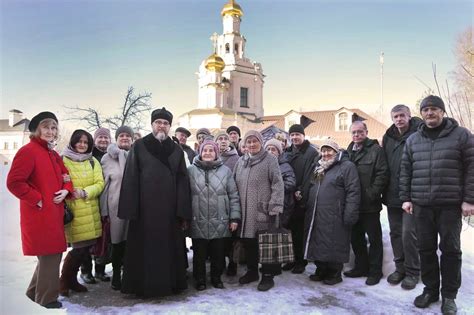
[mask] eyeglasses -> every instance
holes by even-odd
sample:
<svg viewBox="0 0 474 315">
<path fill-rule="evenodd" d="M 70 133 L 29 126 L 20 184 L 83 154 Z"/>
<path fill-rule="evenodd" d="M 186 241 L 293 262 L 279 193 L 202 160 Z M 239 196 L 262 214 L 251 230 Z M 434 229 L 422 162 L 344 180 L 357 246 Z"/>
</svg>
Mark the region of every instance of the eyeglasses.
<svg viewBox="0 0 474 315">
<path fill-rule="evenodd" d="M 168 126 L 171 124 L 168 121 L 164 120 L 155 120 L 153 123 L 159 126 Z"/>
</svg>

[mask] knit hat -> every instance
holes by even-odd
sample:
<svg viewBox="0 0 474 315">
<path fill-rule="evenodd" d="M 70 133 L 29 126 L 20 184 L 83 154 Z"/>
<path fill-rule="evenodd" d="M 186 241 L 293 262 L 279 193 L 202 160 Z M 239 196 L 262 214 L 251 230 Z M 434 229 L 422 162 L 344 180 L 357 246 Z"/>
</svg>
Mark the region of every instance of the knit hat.
<svg viewBox="0 0 474 315">
<path fill-rule="evenodd" d="M 52 119 L 56 121 L 57 124 L 58 122 L 58 120 L 54 114 L 50 112 L 46 111 L 45 112 L 41 112 L 32 118 L 29 124 L 28 128 L 30 132 L 35 132 L 40 122 L 46 119 Z"/>
<path fill-rule="evenodd" d="M 166 109 L 164 106 L 163 108 L 154 110 L 151 115 L 151 123 L 152 123 L 157 119 L 162 119 L 167 120 L 171 125 L 172 123 L 173 117 L 172 113 L 167 110 Z"/>
<path fill-rule="evenodd" d="M 225 131 L 220 131 L 215 135 L 214 139 L 216 140 L 221 136 L 226 136 L 229 140 L 229 136 L 227 132 Z"/>
<path fill-rule="evenodd" d="M 205 147 L 206 146 L 210 145 L 212 146 L 217 158 L 219 153 L 219 149 L 217 143 L 212 140 L 204 140 L 204 141 L 199 148 L 199 156 L 202 157 L 202 153 Z"/>
<path fill-rule="evenodd" d="M 276 139 L 269 139 L 265 144 L 264 149 L 266 150 L 268 146 L 274 146 L 278 151 L 280 155 L 282 152 L 282 145 L 281 141 L 280 141 Z"/>
<path fill-rule="evenodd" d="M 289 129 L 289 134 L 294 133 L 299 133 L 305 135 L 304 129 L 302 125 L 298 124 L 296 124 L 292 125 Z"/>
<path fill-rule="evenodd" d="M 261 133 L 255 130 L 250 130 L 248 131 L 247 131 L 243 139 L 244 143 L 246 143 L 248 138 L 251 136 L 255 136 L 262 145 L 264 144 L 264 142 Z"/>
<path fill-rule="evenodd" d="M 229 134 L 230 134 L 230 132 L 234 131 L 238 133 L 239 137 L 241 137 L 241 133 L 240 129 L 236 126 L 231 126 L 227 128 L 226 133 Z"/>
<path fill-rule="evenodd" d="M 183 127 L 179 127 L 175 130 L 175 134 L 176 132 L 180 132 L 186 135 L 186 137 L 190 137 L 191 136 L 191 132 L 187 129 Z"/>
<path fill-rule="evenodd" d="M 430 106 L 436 107 L 442 109 L 445 113 L 445 105 L 443 101 L 440 97 L 432 95 L 429 95 L 423 99 L 420 105 L 420 113 L 423 109 L 424 108 Z"/>
<path fill-rule="evenodd" d="M 333 149 L 337 152 L 338 152 L 342 149 L 340 147 L 334 140 L 330 139 L 325 139 L 327 140 L 324 140 L 320 147 L 321 150 L 324 147 L 329 147 Z"/>
<path fill-rule="evenodd" d="M 111 134 L 109 129 L 102 127 L 98 129 L 97 129 L 94 134 L 94 142 L 100 136 L 107 136 L 110 140 L 111 138 Z"/>
<path fill-rule="evenodd" d="M 206 136 L 210 136 L 211 134 L 210 130 L 207 128 L 201 128 L 199 129 L 198 129 L 196 133 L 196 137 L 200 134 L 204 134 Z"/>
<path fill-rule="evenodd" d="M 116 130 L 115 134 L 115 138 L 117 141 L 117 139 L 121 133 L 125 133 L 129 134 L 133 139 L 134 132 L 131 127 L 125 126 L 121 126 Z"/>
</svg>

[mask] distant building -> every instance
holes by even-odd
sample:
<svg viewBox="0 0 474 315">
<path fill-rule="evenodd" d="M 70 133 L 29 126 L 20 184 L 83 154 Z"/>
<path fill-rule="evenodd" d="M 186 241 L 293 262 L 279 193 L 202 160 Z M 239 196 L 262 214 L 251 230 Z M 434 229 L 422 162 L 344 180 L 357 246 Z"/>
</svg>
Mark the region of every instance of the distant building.
<svg viewBox="0 0 474 315">
<path fill-rule="evenodd" d="M 9 111 L 9 119 L 0 119 L 0 163 L 3 165 L 11 164 L 13 158 L 19 149 L 25 144 L 29 142 L 29 134 L 28 127 L 30 120 L 23 117 L 23 113 L 18 110 L 14 109 Z"/>
</svg>

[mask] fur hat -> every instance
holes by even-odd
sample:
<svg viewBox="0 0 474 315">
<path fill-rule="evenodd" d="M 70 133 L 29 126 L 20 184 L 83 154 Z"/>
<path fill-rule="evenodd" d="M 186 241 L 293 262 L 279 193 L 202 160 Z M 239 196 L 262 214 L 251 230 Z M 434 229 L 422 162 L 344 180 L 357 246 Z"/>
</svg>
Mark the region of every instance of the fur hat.
<svg viewBox="0 0 474 315">
<path fill-rule="evenodd" d="M 321 151 L 323 147 L 329 147 L 338 152 L 342 149 L 340 147 L 334 140 L 330 139 L 325 139 L 327 140 L 324 140 L 320 147 Z"/>
<path fill-rule="evenodd" d="M 58 120 L 55 115 L 51 112 L 45 111 L 46 112 L 41 112 L 32 118 L 28 126 L 29 131 L 31 132 L 35 132 L 40 122 L 46 119 L 52 119 L 56 121 L 57 124 L 58 122 Z"/>
<path fill-rule="evenodd" d="M 280 155 L 282 152 L 282 145 L 281 141 L 280 141 L 276 139 L 271 139 L 266 142 L 264 147 L 265 149 L 266 150 L 268 146 L 274 146 L 278 151 Z"/>
<path fill-rule="evenodd" d="M 230 132 L 234 131 L 238 133 L 239 137 L 241 137 L 241 133 L 240 129 L 236 126 L 231 126 L 227 128 L 226 133 L 229 134 L 230 134 Z"/>
<path fill-rule="evenodd" d="M 162 119 L 167 120 L 170 124 L 171 126 L 173 118 L 173 117 L 172 113 L 167 110 L 166 109 L 164 106 L 163 108 L 154 110 L 151 115 L 151 123 L 152 123 L 157 119 Z"/>
<path fill-rule="evenodd" d="M 250 130 L 248 131 L 247 131 L 243 139 L 244 143 L 246 143 L 247 139 L 251 136 L 252 136 L 256 137 L 261 144 L 262 145 L 264 144 L 263 139 L 261 133 L 255 130 Z"/>
<path fill-rule="evenodd" d="M 200 134 L 204 134 L 206 136 L 210 136 L 211 134 L 210 130 L 207 128 L 201 128 L 199 129 L 198 129 L 196 133 L 196 137 Z"/>
<path fill-rule="evenodd" d="M 191 132 L 187 129 L 183 127 L 179 127 L 175 130 L 175 134 L 176 132 L 180 132 L 186 135 L 186 137 L 190 137 L 191 136 Z"/>
<path fill-rule="evenodd" d="M 129 134 L 132 139 L 134 135 L 134 131 L 130 127 L 126 126 L 121 126 L 116 130 L 115 135 L 115 137 L 116 141 L 117 139 L 121 133 L 125 133 Z"/>
<path fill-rule="evenodd" d="M 289 129 L 289 134 L 294 133 L 299 133 L 305 135 L 304 129 L 302 125 L 298 124 L 296 124 L 292 125 Z"/>
<path fill-rule="evenodd" d="M 430 96 L 425 97 L 420 104 L 420 113 L 423 109 L 424 108 L 430 106 L 436 107 L 442 109 L 445 113 L 445 105 L 443 101 L 440 97 L 432 95 L 428 95 Z"/>
<path fill-rule="evenodd" d="M 202 153 L 204 149 L 204 147 L 210 145 L 212 146 L 217 158 L 219 153 L 219 149 L 217 143 L 212 140 L 204 140 L 204 142 L 200 145 L 199 150 L 199 156 L 202 157 Z"/>
<path fill-rule="evenodd" d="M 98 129 L 94 132 L 94 138 L 93 136 L 94 141 L 100 136 L 107 136 L 110 140 L 111 138 L 111 134 L 109 129 L 102 127 Z"/>
</svg>

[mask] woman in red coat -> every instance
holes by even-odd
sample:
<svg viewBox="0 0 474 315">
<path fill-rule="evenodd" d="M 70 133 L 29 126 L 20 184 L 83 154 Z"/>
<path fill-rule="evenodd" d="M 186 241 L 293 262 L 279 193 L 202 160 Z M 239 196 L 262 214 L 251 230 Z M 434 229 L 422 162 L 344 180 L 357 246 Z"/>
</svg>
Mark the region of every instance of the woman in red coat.
<svg viewBox="0 0 474 315">
<path fill-rule="evenodd" d="M 49 112 L 41 112 L 32 119 L 29 125 L 30 135 L 30 143 L 22 147 L 15 156 L 12 166 L 7 178 L 7 187 L 20 201 L 20 222 L 23 253 L 27 256 L 37 256 L 38 260 L 37 265 L 26 294 L 33 301 L 47 308 L 59 308 L 63 305 L 57 301 L 59 290 L 59 268 L 62 254 L 66 249 L 66 244 L 63 221 L 64 211 L 64 199 L 73 189 L 67 170 L 57 152 L 53 150 L 58 131 L 58 122 L 56 116 Z"/>
</svg>

